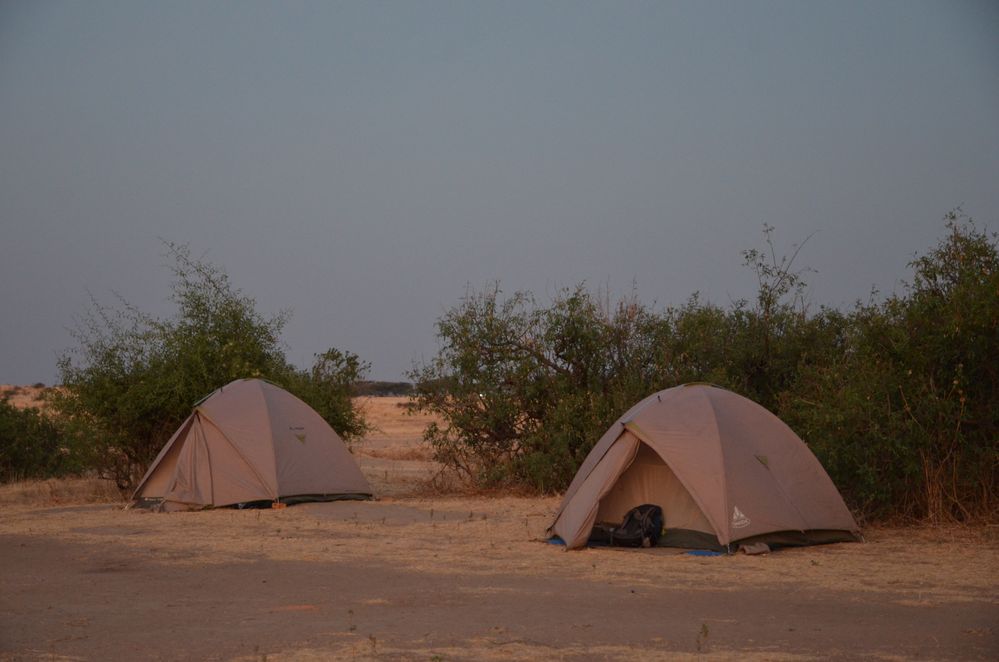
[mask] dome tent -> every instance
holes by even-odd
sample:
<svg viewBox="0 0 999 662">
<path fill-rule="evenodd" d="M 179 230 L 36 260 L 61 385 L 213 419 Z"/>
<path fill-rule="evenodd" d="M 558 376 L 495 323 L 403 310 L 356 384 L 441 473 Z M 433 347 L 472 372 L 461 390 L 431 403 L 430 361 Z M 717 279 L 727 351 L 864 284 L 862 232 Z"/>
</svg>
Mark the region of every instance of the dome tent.
<svg viewBox="0 0 999 662">
<path fill-rule="evenodd" d="M 268 382 L 257 379 L 241 379 L 224 386 L 203 399 L 161 450 L 132 495 L 137 505 L 158 506 L 165 510 L 176 510 L 224 506 L 257 501 L 277 502 L 369 498 L 373 492 L 342 440 L 318 413 L 290 393 Z"/>
<path fill-rule="evenodd" d="M 731 551 L 752 543 L 781 544 L 810 544 L 860 539 L 858 527 L 830 478 L 810 450 L 785 423 L 761 406 L 728 390 L 704 384 L 690 384 L 661 391 L 637 403 L 615 422 L 590 451 L 568 489 L 549 532 L 559 536 L 570 549 L 585 546 L 596 522 L 618 523 L 629 509 L 646 503 L 659 505 L 663 511 L 665 531 L 658 545 Z"/>
</svg>

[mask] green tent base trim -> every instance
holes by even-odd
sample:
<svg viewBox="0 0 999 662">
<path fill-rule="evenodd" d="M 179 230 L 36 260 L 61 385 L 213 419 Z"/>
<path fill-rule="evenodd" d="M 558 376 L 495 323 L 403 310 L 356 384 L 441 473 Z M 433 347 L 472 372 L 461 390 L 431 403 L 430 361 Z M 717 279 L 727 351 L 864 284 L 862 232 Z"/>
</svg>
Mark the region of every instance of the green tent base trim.
<svg viewBox="0 0 999 662">
<path fill-rule="evenodd" d="M 763 543 L 772 548 L 805 546 L 844 542 L 863 542 L 862 537 L 847 531 L 833 530 L 782 531 L 763 534 L 733 541 L 728 545 L 722 545 L 715 535 L 700 531 L 684 529 L 665 529 L 656 546 L 727 553 L 733 553 L 739 550 L 741 546 L 747 546 L 759 543 Z M 599 535 L 593 534 L 587 543 L 591 546 L 606 547 L 609 543 Z"/>
<path fill-rule="evenodd" d="M 803 546 L 844 542 L 862 542 L 862 537 L 849 531 L 833 530 L 784 531 L 767 533 L 733 541 L 727 546 L 720 543 L 715 535 L 699 531 L 679 529 L 666 529 L 656 546 L 663 547 L 673 547 L 689 549 L 698 549 L 721 552 L 733 552 L 738 550 L 740 546 L 758 543 L 764 543 L 771 547 L 786 547 Z"/>
<path fill-rule="evenodd" d="M 215 509 L 220 508 L 245 509 L 271 509 L 275 504 L 294 505 L 305 503 L 312 503 L 342 501 L 349 501 L 372 500 L 374 495 L 363 493 L 339 493 L 337 494 L 312 494 L 287 496 L 276 500 L 258 500 L 222 506 L 216 506 L 197 504 L 184 504 L 176 502 L 169 502 L 176 506 L 175 510 L 186 510 L 190 511 Z M 161 498 L 145 498 L 136 500 L 130 507 L 138 509 L 153 510 L 165 510 L 166 502 Z"/>
</svg>

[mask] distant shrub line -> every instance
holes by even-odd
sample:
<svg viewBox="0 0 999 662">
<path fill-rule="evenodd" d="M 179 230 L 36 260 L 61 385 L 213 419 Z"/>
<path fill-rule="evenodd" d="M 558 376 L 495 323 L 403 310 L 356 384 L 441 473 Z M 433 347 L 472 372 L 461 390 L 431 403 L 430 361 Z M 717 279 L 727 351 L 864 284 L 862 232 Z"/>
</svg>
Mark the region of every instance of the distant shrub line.
<svg viewBox="0 0 999 662">
<path fill-rule="evenodd" d="M 413 384 L 409 382 L 364 381 L 359 381 L 352 386 L 351 390 L 351 394 L 356 397 L 361 397 L 368 396 L 372 397 L 393 396 L 407 396 L 412 394 L 414 390 Z"/>
</svg>

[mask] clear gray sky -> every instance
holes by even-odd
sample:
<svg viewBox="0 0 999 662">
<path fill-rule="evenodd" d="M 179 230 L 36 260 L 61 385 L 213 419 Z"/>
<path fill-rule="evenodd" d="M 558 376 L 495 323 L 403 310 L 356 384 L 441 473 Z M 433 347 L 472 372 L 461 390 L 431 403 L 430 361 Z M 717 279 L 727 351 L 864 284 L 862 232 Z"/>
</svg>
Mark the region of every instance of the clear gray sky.
<svg viewBox="0 0 999 662">
<path fill-rule="evenodd" d="M 353 351 L 373 364 L 372 378 L 393 379 L 436 350 L 434 321 L 467 291 L 499 279 L 504 290 L 531 289 L 544 303 L 558 288 L 579 282 L 625 294 L 636 280 L 641 299 L 661 306 L 682 303 L 694 290 L 721 306 L 755 291 L 739 251 L 760 245 L 762 223 L 774 225 L 778 247 L 787 249 L 811 235 L 798 261 L 813 268 L 811 296 L 814 303 L 846 307 L 875 287 L 886 293 L 900 288 L 913 253 L 931 248 L 943 233 L 942 215 L 957 205 L 994 230 L 999 212 L 999 3 L 992 1 L 740 2 L 252 2 L 0 1 L 0 383 L 55 382 L 57 354 L 73 345 L 67 329 L 93 296 L 112 304 L 114 290 L 151 314 L 171 314 L 161 238 L 181 243 L 225 269 L 264 314 L 293 309 L 284 338 L 289 358 L 303 367 L 329 345 Z"/>
</svg>

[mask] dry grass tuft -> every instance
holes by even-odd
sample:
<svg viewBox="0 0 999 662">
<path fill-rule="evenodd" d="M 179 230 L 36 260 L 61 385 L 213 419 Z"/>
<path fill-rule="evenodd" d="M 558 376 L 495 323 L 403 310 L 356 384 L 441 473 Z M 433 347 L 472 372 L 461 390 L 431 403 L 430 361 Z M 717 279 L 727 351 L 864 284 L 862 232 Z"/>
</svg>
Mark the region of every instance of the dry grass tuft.
<svg viewBox="0 0 999 662">
<path fill-rule="evenodd" d="M 112 481 L 95 478 L 64 478 L 60 479 L 26 480 L 0 485 L 0 506 L 36 506 L 40 507 L 64 504 L 113 503 L 123 502 L 123 496 Z"/>
<path fill-rule="evenodd" d="M 48 400 L 50 393 L 57 389 L 40 385 L 29 386 L 27 385 L 14 385 L 0 384 L 0 399 L 5 400 L 13 406 L 20 409 L 33 408 L 44 410 L 48 407 Z"/>
</svg>

